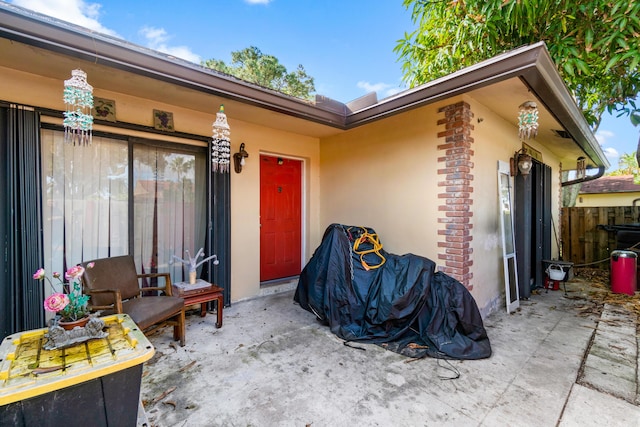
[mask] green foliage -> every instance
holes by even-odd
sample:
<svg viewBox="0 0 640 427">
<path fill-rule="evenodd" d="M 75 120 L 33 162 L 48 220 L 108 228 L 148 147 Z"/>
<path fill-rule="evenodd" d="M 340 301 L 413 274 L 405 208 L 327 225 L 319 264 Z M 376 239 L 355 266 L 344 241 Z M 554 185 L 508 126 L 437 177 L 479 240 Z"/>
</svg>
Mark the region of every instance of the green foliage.
<svg viewBox="0 0 640 427">
<path fill-rule="evenodd" d="M 640 173 L 636 156 L 636 152 L 630 153 L 632 154 L 625 153 L 621 155 L 618 164 L 618 169 L 612 171 L 606 174 L 612 176 L 630 175 L 634 175 L 634 182 L 639 181 L 640 179 Z"/>
<path fill-rule="evenodd" d="M 406 34 L 397 44 L 395 50 L 403 64 L 404 80 L 411 86 L 419 85 L 512 49 L 544 40 L 559 71 L 589 123 L 596 128 L 604 111 L 629 115 L 634 124 L 640 124 L 640 111 L 633 102 L 640 90 L 640 74 L 637 69 L 640 62 L 640 2 L 633 0 L 436 0 L 430 1 L 404 0 L 403 5 L 412 11 L 412 18 L 417 27 L 415 31 Z"/>
<path fill-rule="evenodd" d="M 76 281 L 68 285 L 72 288 L 68 295 L 70 303 L 65 307 L 59 313 L 63 319 L 75 321 L 80 319 L 88 314 L 88 303 L 90 296 L 82 294 L 82 289 L 80 283 Z"/>
<path fill-rule="evenodd" d="M 258 48 L 253 46 L 239 51 L 231 52 L 232 61 L 229 66 L 223 61 L 215 59 L 210 59 L 202 62 L 201 65 L 205 66 L 266 88 L 272 89 L 292 96 L 304 99 L 310 99 L 315 91 L 314 79 L 308 75 L 301 64 L 294 72 L 288 72 L 285 66 L 281 64 L 275 56 L 263 54 Z"/>
</svg>

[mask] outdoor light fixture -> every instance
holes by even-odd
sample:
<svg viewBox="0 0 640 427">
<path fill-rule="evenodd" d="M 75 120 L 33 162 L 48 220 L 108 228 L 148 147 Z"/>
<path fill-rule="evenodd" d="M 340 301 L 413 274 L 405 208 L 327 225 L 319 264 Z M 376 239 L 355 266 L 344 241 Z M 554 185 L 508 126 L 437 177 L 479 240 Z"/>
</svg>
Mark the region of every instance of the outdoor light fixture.
<svg viewBox="0 0 640 427">
<path fill-rule="evenodd" d="M 91 111 L 93 104 L 93 87 L 87 83 L 87 74 L 79 68 L 71 71 L 72 77 L 64 82 L 63 100 L 66 106 L 66 110 L 64 113 L 63 125 L 65 130 L 65 142 L 81 145 L 91 145 L 93 118 Z"/>
<path fill-rule="evenodd" d="M 238 152 L 233 155 L 234 161 L 234 169 L 236 173 L 241 173 L 242 169 L 245 164 L 245 158 L 249 157 L 249 155 L 247 151 L 245 151 L 245 144 L 241 143 L 240 147 Z"/>
<path fill-rule="evenodd" d="M 211 145 L 212 172 L 229 173 L 230 154 L 230 130 L 224 110 L 224 106 L 221 105 L 215 121 L 212 126 L 213 130 Z"/>
<path fill-rule="evenodd" d="M 512 159 L 510 159 L 511 175 L 514 176 L 518 174 L 518 172 L 525 177 L 529 175 L 530 172 L 533 165 L 532 157 L 529 155 L 523 147 L 521 150 L 517 151 Z"/>
</svg>

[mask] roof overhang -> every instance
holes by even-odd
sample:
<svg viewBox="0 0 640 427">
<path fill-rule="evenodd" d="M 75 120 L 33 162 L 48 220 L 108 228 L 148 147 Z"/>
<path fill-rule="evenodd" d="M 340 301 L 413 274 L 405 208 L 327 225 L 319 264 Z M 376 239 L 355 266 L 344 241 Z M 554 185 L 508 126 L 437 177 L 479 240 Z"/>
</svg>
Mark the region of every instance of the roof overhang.
<svg viewBox="0 0 640 427">
<path fill-rule="evenodd" d="M 211 95 L 245 108 L 259 109 L 297 119 L 298 126 L 310 126 L 314 135 L 321 136 L 349 129 L 462 94 L 480 97 L 486 95 L 487 88 L 502 85 L 528 92 L 541 104 L 557 125 L 570 135 L 573 149 L 566 149 L 560 157 L 575 158 L 576 149 L 585 153 L 595 167 L 610 166 L 590 128 L 559 75 L 544 43 L 538 43 L 508 52 L 420 86 L 379 101 L 373 95 L 364 102 L 341 103 L 319 97 L 316 103 L 305 101 L 254 85 L 195 64 L 52 18 L 12 5 L 0 2 L 0 37 L 35 47 L 63 58 L 86 62 L 87 67 L 113 68 L 137 76 L 184 88 L 200 94 Z M 51 65 L 38 71 L 60 79 L 69 78 Z M 517 106 L 522 100 L 514 99 L 516 107 L 501 114 L 510 121 L 517 113 Z M 488 106 L 499 111 L 505 104 L 505 100 L 495 99 L 494 104 Z M 99 87 L 101 82 L 95 82 L 101 73 L 91 74 L 93 84 Z M 10 55 L 3 55 L 5 61 L 10 61 Z M 273 114 L 264 121 L 273 120 Z M 113 86 L 113 79 L 107 84 Z"/>
</svg>

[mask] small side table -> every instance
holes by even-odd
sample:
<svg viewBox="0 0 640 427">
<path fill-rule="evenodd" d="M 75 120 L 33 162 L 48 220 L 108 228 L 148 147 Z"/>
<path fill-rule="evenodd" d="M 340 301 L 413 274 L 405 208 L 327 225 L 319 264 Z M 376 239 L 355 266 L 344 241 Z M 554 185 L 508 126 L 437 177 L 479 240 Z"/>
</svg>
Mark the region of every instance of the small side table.
<svg viewBox="0 0 640 427">
<path fill-rule="evenodd" d="M 216 327 L 221 329 L 223 322 L 223 288 L 211 284 L 206 287 L 201 287 L 203 280 L 198 280 L 196 285 L 201 285 L 194 289 L 189 289 L 189 283 L 180 282 L 173 284 L 173 295 L 183 298 L 186 306 L 197 304 L 201 304 L 201 309 L 200 316 L 205 318 L 207 309 L 207 303 L 215 300 L 217 315 Z"/>
</svg>

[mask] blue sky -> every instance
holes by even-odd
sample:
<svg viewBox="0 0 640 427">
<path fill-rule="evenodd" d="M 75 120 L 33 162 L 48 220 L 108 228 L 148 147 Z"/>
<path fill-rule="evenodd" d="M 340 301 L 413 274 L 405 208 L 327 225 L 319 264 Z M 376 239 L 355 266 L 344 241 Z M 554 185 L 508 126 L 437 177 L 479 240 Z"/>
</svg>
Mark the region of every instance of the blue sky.
<svg viewBox="0 0 640 427">
<path fill-rule="evenodd" d="M 292 72 L 300 63 L 314 79 L 317 93 L 344 102 L 350 101 L 375 90 L 381 99 L 403 89 L 401 64 L 393 50 L 399 38 L 414 28 L 409 11 L 404 8 L 401 0 L 184 0 L 179 2 L 136 0 L 105 0 L 96 2 L 80 0 L 9 0 L 8 2 L 132 42 L 198 63 L 202 60 L 214 58 L 230 62 L 230 53 L 254 45 L 264 53 L 273 55 Z M 618 118 L 605 116 L 596 135 L 614 170 L 621 154 L 635 152 L 640 129 L 632 126 L 627 117 Z"/>
</svg>

